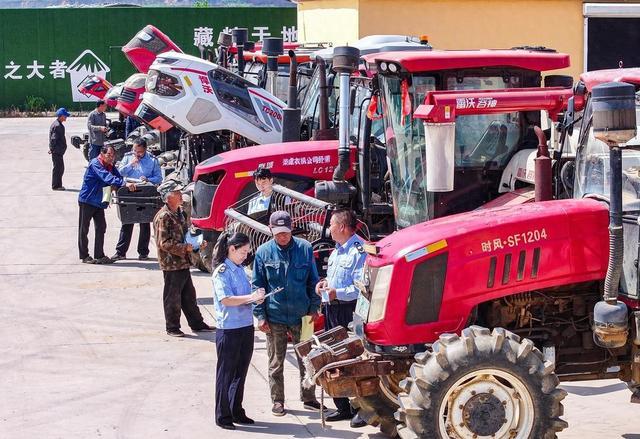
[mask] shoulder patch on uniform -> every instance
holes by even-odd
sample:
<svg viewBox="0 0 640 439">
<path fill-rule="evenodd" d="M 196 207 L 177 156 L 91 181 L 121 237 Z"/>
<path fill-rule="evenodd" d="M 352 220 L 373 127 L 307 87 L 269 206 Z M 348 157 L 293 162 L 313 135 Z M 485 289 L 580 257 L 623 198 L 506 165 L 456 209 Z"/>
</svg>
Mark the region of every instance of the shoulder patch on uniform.
<svg viewBox="0 0 640 439">
<path fill-rule="evenodd" d="M 354 243 L 354 247 L 358 250 L 359 253 L 364 253 L 364 249 L 362 245 L 359 241 L 357 241 Z"/>
<path fill-rule="evenodd" d="M 225 272 L 227 268 L 225 264 L 223 263 L 219 265 L 216 272 L 223 273 Z"/>
</svg>

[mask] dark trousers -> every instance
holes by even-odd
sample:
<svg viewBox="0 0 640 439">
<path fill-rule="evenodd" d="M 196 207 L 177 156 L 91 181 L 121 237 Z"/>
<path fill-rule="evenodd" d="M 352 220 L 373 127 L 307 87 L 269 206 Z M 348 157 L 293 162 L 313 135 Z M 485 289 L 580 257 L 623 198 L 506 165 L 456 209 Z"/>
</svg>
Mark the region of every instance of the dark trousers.
<svg viewBox="0 0 640 439">
<path fill-rule="evenodd" d="M 217 355 L 215 401 L 215 419 L 217 424 L 229 424 L 235 419 L 247 416 L 242 406 L 245 382 L 253 352 L 254 342 L 254 329 L 253 325 L 235 329 L 216 329 L 216 349 Z"/>
<path fill-rule="evenodd" d="M 190 327 L 195 330 L 204 327 L 204 322 L 196 301 L 196 291 L 192 281 L 189 269 L 172 271 L 163 271 L 164 281 L 163 299 L 166 330 L 179 330 L 181 313 L 183 311 Z"/>
<path fill-rule="evenodd" d="M 104 209 L 92 206 L 85 203 L 79 202 L 79 217 L 78 238 L 79 258 L 83 259 L 89 256 L 88 245 L 88 236 L 90 223 L 92 219 L 94 223 L 95 238 L 94 247 L 94 258 L 98 259 L 105 256 L 103 248 L 104 242 L 104 237 L 106 230 L 106 222 Z"/>
<path fill-rule="evenodd" d="M 339 326 L 343 326 L 346 330 L 348 324 L 353 320 L 353 314 L 355 311 L 356 301 L 344 302 L 337 304 L 326 304 L 324 308 L 325 322 L 325 331 Z M 333 398 L 334 403 L 339 412 L 344 412 L 351 413 L 351 407 L 348 398 Z"/>
<path fill-rule="evenodd" d="M 65 167 L 64 165 L 63 154 L 56 153 L 52 153 L 51 156 L 53 164 L 52 175 L 52 189 L 59 188 L 63 186 L 62 182 L 62 178 L 64 173 Z"/>
<path fill-rule="evenodd" d="M 132 237 L 134 224 L 122 224 L 116 250 L 117 254 L 124 257 L 128 251 Z M 149 254 L 150 230 L 150 223 L 139 223 L 139 234 L 137 250 L 139 255 L 146 256 Z"/>
<path fill-rule="evenodd" d="M 100 154 L 100 149 L 101 151 L 102 146 L 93 144 L 90 144 L 89 147 L 89 161 L 90 161 L 95 158 Z"/>
</svg>

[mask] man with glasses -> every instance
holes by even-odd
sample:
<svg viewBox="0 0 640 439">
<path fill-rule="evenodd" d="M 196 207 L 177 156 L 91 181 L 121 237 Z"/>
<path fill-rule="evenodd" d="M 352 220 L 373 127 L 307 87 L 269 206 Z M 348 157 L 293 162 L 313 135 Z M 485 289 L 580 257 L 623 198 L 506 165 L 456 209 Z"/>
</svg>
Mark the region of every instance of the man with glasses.
<svg viewBox="0 0 640 439">
<path fill-rule="evenodd" d="M 162 182 L 162 175 L 158 161 L 154 156 L 147 152 L 147 144 L 145 140 L 141 138 L 137 138 L 133 144 L 132 151 L 125 154 L 118 167 L 118 171 L 123 177 L 138 180 L 144 183 L 148 182 L 157 186 Z M 116 253 L 110 258 L 114 261 L 125 259 L 131 241 L 134 224 L 122 224 L 119 239 L 116 248 Z M 149 252 L 150 232 L 150 223 L 139 223 L 139 235 L 137 248 L 139 256 L 138 260 L 147 260 Z"/>
</svg>

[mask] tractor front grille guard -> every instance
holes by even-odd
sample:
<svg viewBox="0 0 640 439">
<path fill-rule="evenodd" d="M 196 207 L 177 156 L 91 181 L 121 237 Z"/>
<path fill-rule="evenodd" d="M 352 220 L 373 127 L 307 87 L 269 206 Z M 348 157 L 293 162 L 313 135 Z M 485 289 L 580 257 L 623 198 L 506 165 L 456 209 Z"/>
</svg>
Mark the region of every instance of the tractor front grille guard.
<svg viewBox="0 0 640 439">
<path fill-rule="evenodd" d="M 260 245 L 268 241 L 272 237 L 268 224 L 268 218 L 273 211 L 283 210 L 288 212 L 292 219 L 292 231 L 294 235 L 305 239 L 313 244 L 329 240 L 329 226 L 330 214 L 333 205 L 285 187 L 280 185 L 273 185 L 273 191 L 268 209 L 261 212 L 255 212 L 248 216 L 249 206 L 259 194 L 254 194 L 239 201 L 225 210 L 225 229 L 228 233 L 241 232 L 249 236 L 252 248 L 255 249 Z"/>
</svg>

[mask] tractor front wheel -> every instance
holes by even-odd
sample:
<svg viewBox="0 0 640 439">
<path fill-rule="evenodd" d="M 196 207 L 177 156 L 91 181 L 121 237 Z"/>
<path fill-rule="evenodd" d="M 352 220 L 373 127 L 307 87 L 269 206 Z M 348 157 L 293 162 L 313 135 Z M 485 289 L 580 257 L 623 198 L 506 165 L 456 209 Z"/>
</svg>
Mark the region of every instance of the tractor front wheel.
<svg viewBox="0 0 640 439">
<path fill-rule="evenodd" d="M 557 388 L 559 381 L 553 370 L 553 364 L 544 361 L 541 353 L 531 342 L 501 328 L 492 330 L 475 326 L 464 329 L 460 337 L 454 334 L 443 334 L 433 346 L 433 351 L 416 355 L 416 362 L 411 367 L 410 376 L 401 383 L 405 391 L 398 396 L 400 407 L 395 416 L 400 422 L 398 432 L 401 438 L 453 438 L 462 439 L 484 437 L 500 439 L 556 439 L 556 433 L 567 427 L 567 423 L 559 418 L 563 415 L 562 401 L 566 395 L 565 391 Z"/>
<path fill-rule="evenodd" d="M 394 375 L 380 377 L 379 392 L 373 395 L 352 399 L 351 403 L 354 408 L 358 410 L 359 417 L 370 425 L 379 427 L 380 431 L 388 436 L 393 437 L 397 437 L 397 425 L 398 423 L 394 417 L 394 414 L 398 408 L 397 396 L 401 389 L 398 384 L 407 374 L 399 375 Z"/>
</svg>

